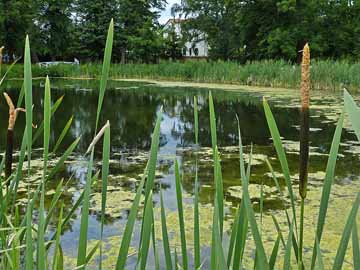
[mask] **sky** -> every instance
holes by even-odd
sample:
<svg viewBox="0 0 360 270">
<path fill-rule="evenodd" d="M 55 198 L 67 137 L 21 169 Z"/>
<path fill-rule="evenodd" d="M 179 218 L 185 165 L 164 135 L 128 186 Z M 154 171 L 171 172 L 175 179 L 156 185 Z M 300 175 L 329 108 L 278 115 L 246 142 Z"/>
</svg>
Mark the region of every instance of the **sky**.
<svg viewBox="0 0 360 270">
<path fill-rule="evenodd" d="M 159 21 L 162 25 L 163 24 L 167 22 L 167 20 L 171 18 L 171 6 L 176 3 L 180 4 L 181 2 L 181 0 L 167 0 L 167 6 L 165 10 L 161 12 L 161 18 L 160 16 Z"/>
</svg>

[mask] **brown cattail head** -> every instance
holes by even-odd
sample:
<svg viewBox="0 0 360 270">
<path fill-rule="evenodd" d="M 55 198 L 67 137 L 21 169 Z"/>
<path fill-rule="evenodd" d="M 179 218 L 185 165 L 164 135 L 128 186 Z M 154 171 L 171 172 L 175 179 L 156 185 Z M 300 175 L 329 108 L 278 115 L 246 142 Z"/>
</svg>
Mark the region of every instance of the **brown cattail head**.
<svg viewBox="0 0 360 270">
<path fill-rule="evenodd" d="M 301 66 L 301 99 L 302 107 L 309 107 L 309 103 L 310 99 L 309 97 L 310 91 L 310 49 L 308 43 L 306 43 L 303 49 L 302 63 Z"/>
<path fill-rule="evenodd" d="M 308 173 L 309 147 L 309 116 L 310 94 L 310 49 L 307 43 L 303 50 L 303 55 L 301 69 L 301 96 L 300 129 L 300 155 L 299 178 L 299 192 L 302 199 L 306 198 L 307 191 Z"/>
<path fill-rule="evenodd" d="M 9 107 L 9 117 L 8 130 L 13 130 L 15 125 L 16 120 L 18 112 L 25 112 L 25 109 L 23 108 L 15 108 L 14 104 L 13 103 L 11 97 L 5 92 L 3 93 Z"/>
</svg>

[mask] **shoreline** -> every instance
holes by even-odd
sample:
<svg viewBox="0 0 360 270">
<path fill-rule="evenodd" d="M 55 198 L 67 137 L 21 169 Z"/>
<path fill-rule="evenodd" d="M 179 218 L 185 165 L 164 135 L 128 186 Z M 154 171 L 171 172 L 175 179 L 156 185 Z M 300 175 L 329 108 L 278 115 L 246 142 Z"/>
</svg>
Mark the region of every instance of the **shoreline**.
<svg viewBox="0 0 360 270">
<path fill-rule="evenodd" d="M 184 87 L 204 89 L 204 90 L 209 89 L 225 91 L 232 92 L 241 92 L 245 91 L 249 92 L 268 93 L 287 94 L 291 94 L 300 95 L 300 88 L 290 88 L 276 87 L 253 85 L 253 86 L 241 84 L 231 83 L 219 83 L 187 81 L 153 79 L 141 78 L 109 78 L 108 82 L 133 82 L 146 83 L 153 84 L 159 87 Z M 49 77 L 50 79 L 61 80 L 76 80 L 80 81 L 93 80 L 100 80 L 100 78 L 94 77 Z M 338 94 L 343 92 L 340 89 L 336 91 L 328 89 L 316 89 L 311 92 L 318 94 L 322 94 L 326 93 L 333 94 Z M 21 78 L 10 78 L 5 81 L 19 81 L 24 80 Z M 33 81 L 45 80 L 46 77 L 34 77 Z M 356 93 L 356 90 L 352 91 L 347 91 Z"/>
<path fill-rule="evenodd" d="M 161 87 L 192 87 L 197 88 L 216 89 L 228 91 L 247 91 L 264 92 L 277 91 L 281 92 L 296 91 L 299 89 L 293 88 L 289 88 L 275 87 L 254 85 L 254 86 L 232 83 L 234 84 L 229 83 L 203 82 L 187 81 L 167 80 L 157 79 L 135 78 L 109 78 L 109 81 L 128 82 L 141 82 L 145 83 L 154 84 Z M 90 77 L 49 77 L 49 79 L 74 80 L 100 80 L 100 78 Z M 23 78 L 10 78 L 5 81 L 19 81 L 23 80 Z M 39 80 L 45 80 L 47 77 L 33 77 L 32 79 L 36 81 Z M 314 90 L 317 91 L 330 91 L 328 90 Z"/>
</svg>

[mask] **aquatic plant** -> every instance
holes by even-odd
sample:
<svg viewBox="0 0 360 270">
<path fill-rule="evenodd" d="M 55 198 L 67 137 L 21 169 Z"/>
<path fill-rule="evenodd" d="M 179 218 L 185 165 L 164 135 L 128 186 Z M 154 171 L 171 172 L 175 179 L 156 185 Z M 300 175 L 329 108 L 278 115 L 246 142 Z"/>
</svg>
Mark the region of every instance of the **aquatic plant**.
<svg viewBox="0 0 360 270">
<path fill-rule="evenodd" d="M 9 107 L 9 120 L 7 132 L 6 150 L 5 155 L 5 179 L 8 179 L 11 174 L 12 169 L 13 151 L 13 145 L 14 129 L 17 117 L 18 112 L 25 112 L 25 108 L 15 108 L 15 107 L 11 99 L 6 92 L 4 92 L 4 96 Z"/>
<path fill-rule="evenodd" d="M 112 21 L 109 26 L 103 64 L 95 126 L 94 138 L 85 154 L 87 158 L 87 173 L 84 189 L 71 208 L 64 211 L 64 205 L 62 200 L 64 181 L 59 182 L 51 200 L 49 208 L 45 211 L 45 192 L 46 186 L 74 150 L 81 138 L 76 139 L 56 161 L 54 166 L 49 166 L 50 157 L 49 140 L 52 116 L 61 103 L 62 97 L 51 106 L 51 86 L 50 79 L 46 77 L 43 120 L 34 135 L 32 127 L 32 74 L 30 56 L 30 42 L 26 37 L 24 60 L 24 88 L 20 91 L 18 107 L 25 98 L 26 121 L 16 170 L 9 175 L 7 182 L 0 176 L 0 269 L 64 269 L 64 259 L 61 243 L 61 235 L 75 211 L 80 210 L 80 233 L 77 246 L 76 269 L 86 269 L 94 256 L 99 252 L 97 259 L 99 269 L 106 268 L 103 264 L 103 257 L 106 253 L 103 246 L 109 172 L 111 123 L 100 123 L 102 106 L 106 91 L 106 84 L 110 72 L 111 52 L 114 30 Z M 160 138 L 162 110 L 158 113 L 152 137 L 151 148 L 145 169 L 136 191 L 118 247 L 115 269 L 121 270 L 126 268 L 129 255 L 131 242 L 134 236 L 136 219 L 140 216 L 141 226 L 137 236 L 139 240 L 135 259 L 137 268 L 146 269 L 150 263 L 149 257 L 153 256 L 154 269 L 159 269 L 163 261 L 167 269 L 203 269 L 204 260 L 209 260 L 210 269 L 243 269 L 245 265 L 245 250 L 255 247 L 254 269 L 273 269 L 282 264 L 285 270 L 296 264 L 299 269 L 309 266 L 302 260 L 302 223 L 300 219 L 300 236 L 298 231 L 297 210 L 299 202 L 293 190 L 293 184 L 282 140 L 270 107 L 265 98 L 263 102 L 264 111 L 285 182 L 290 203 L 289 211 L 285 207 L 287 230 L 285 237 L 275 216 L 273 216 L 274 225 L 278 233 L 271 252 L 266 251 L 263 239 L 267 236 L 260 226 L 264 208 L 260 206 L 260 222 L 254 210 L 250 194 L 251 172 L 254 152 L 250 146 L 248 163 L 245 169 L 245 156 L 239 121 L 237 126 L 239 141 L 238 150 L 240 179 L 242 195 L 234 220 L 228 232 L 225 225 L 226 215 L 224 201 L 223 172 L 217 138 L 217 123 L 212 94 L 209 92 L 209 110 L 212 148 L 211 152 L 214 172 L 214 199 L 213 208 L 208 209 L 212 216 L 211 227 L 210 258 L 201 257 L 201 240 L 199 204 L 198 158 L 195 154 L 194 197 L 193 227 L 194 243 L 194 265 L 190 261 L 190 251 L 185 228 L 190 225 L 185 218 L 186 210 L 183 203 L 182 182 L 182 169 L 174 159 L 177 212 L 180 235 L 180 247 L 171 245 L 163 198 L 160 196 L 160 221 L 162 237 L 155 235 L 156 218 L 153 197 Z M 331 147 L 323 186 L 314 243 L 311 268 L 325 269 L 322 256 L 321 241 L 340 142 L 344 118 L 344 113 L 339 119 Z M 360 201 L 359 191 L 348 216 L 333 264 L 333 269 L 342 269 L 350 237 L 352 242 L 354 270 L 358 268 L 360 255 L 356 219 Z M 33 142 L 43 133 L 43 168 L 40 182 L 35 190 L 28 189 L 28 196 L 25 207 L 18 206 L 16 198 L 19 182 L 28 183 L 31 179 L 31 157 Z M 101 210 L 99 238 L 91 246 L 88 238 L 89 224 L 90 196 L 95 181 L 101 181 Z M 359 109 L 349 94 L 344 91 L 345 109 L 360 141 Z M 99 178 L 100 172 L 94 173 L 94 150 L 103 138 L 101 180 Z M 195 146 L 192 150 L 196 153 L 199 140 L 199 122 L 196 96 L 194 102 L 194 135 Z M 55 146 L 53 152 L 59 147 L 71 124 L 69 119 Z M 304 93 L 309 89 L 308 65 L 304 66 Z M 300 189 L 301 204 L 304 205 L 306 182 L 306 177 L 300 180 L 304 182 Z M 278 181 L 270 163 L 267 163 L 280 194 L 285 194 L 280 190 Z M 160 257 L 158 238 L 162 238 L 165 260 Z M 48 228 L 52 217 L 57 218 L 57 225 L 53 232 Z M 263 205 L 263 186 L 260 188 L 260 205 Z M 28 162 L 26 175 L 21 171 L 26 160 Z M 4 158 L 0 164 L 0 172 L 4 171 Z M 224 237 L 227 232 L 230 237 L 228 245 Z M 144 209 L 140 208 L 144 196 Z M 58 205 L 59 213 L 54 217 Z M 304 52 L 306 61 L 307 48 Z M 301 177 L 307 175 L 305 170 Z M 3 188 L 9 183 L 8 189 Z"/>
<path fill-rule="evenodd" d="M 301 82 L 301 66 L 282 60 L 264 60 L 248 62 L 242 65 L 236 62 L 225 61 L 198 61 L 172 62 L 162 61 L 158 64 L 113 64 L 109 74 L 109 79 L 144 79 L 197 82 L 202 83 L 222 83 L 265 87 L 299 89 Z M 344 87 L 352 91 L 358 90 L 360 86 L 360 63 L 343 60 L 312 60 L 311 67 L 312 76 L 311 87 L 315 90 L 327 90 L 336 91 L 340 90 Z M 45 78 L 47 75 L 52 78 L 77 78 L 81 79 L 96 78 L 100 78 L 102 70 L 101 64 L 97 63 L 83 63 L 78 66 L 70 65 L 60 65 L 45 67 L 41 67 L 36 64 L 32 66 L 34 77 Z M 9 78 L 23 78 L 22 65 L 16 64 Z"/>
<path fill-rule="evenodd" d="M 306 44 L 303 50 L 303 54 L 301 76 L 301 114 L 300 127 L 300 155 L 299 178 L 299 184 L 300 182 L 299 191 L 300 195 L 302 199 L 306 198 L 308 174 L 308 168 L 309 146 L 309 118 L 310 86 L 310 50 L 308 44 Z"/>
<path fill-rule="evenodd" d="M 300 124 L 300 154 L 299 177 L 299 192 L 301 199 L 300 219 L 299 260 L 299 270 L 303 269 L 303 261 L 302 257 L 303 249 L 303 238 L 304 210 L 305 200 L 307 192 L 308 172 L 309 146 L 309 119 L 310 87 L 310 49 L 308 44 L 306 44 L 303 49 L 303 52 L 301 68 L 301 101 Z"/>
</svg>

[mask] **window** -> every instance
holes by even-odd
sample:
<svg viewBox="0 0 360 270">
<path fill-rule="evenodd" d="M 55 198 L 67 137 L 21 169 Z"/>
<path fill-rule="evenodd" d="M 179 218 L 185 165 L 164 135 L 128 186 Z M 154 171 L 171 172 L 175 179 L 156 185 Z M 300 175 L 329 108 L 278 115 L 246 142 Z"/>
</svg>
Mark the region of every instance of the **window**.
<svg viewBox="0 0 360 270">
<path fill-rule="evenodd" d="M 190 48 L 189 51 L 189 56 L 192 56 L 192 48 Z"/>
<path fill-rule="evenodd" d="M 194 51 L 195 56 L 198 56 L 199 54 L 199 49 L 197 48 L 195 48 Z"/>
<path fill-rule="evenodd" d="M 186 46 L 184 49 L 183 47 L 183 56 L 186 56 L 187 50 Z"/>
</svg>

